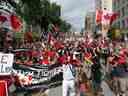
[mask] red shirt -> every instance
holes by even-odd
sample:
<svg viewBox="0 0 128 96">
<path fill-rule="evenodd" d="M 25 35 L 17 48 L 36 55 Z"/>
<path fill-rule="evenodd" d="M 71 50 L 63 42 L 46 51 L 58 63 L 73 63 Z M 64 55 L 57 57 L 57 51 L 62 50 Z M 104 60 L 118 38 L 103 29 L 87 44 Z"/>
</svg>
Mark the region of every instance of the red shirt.
<svg viewBox="0 0 128 96">
<path fill-rule="evenodd" d="M 86 54 L 85 52 L 85 57 L 89 59 L 93 58 L 92 57 L 92 54 L 87 52 Z"/>
<path fill-rule="evenodd" d="M 34 50 L 32 52 L 32 56 L 38 56 L 38 52 Z"/>
<path fill-rule="evenodd" d="M 126 58 L 125 53 L 124 55 L 120 55 L 118 61 L 119 64 L 126 64 Z"/>
<path fill-rule="evenodd" d="M 121 49 L 119 53 L 119 57 L 118 62 L 120 64 L 126 64 L 127 60 L 126 62 L 127 58 L 127 55 L 125 51 L 125 49 Z"/>
<path fill-rule="evenodd" d="M 53 51 L 48 51 L 48 57 L 54 57 L 55 56 L 55 52 Z"/>
<path fill-rule="evenodd" d="M 41 61 L 40 64 L 44 64 L 49 65 L 50 63 L 48 59 L 45 59 Z"/>
<path fill-rule="evenodd" d="M 0 96 L 8 96 L 7 92 L 7 88 L 6 81 L 0 81 Z"/>
<path fill-rule="evenodd" d="M 66 56 L 61 56 L 58 58 L 58 62 L 61 64 L 65 64 L 66 62 Z"/>
</svg>

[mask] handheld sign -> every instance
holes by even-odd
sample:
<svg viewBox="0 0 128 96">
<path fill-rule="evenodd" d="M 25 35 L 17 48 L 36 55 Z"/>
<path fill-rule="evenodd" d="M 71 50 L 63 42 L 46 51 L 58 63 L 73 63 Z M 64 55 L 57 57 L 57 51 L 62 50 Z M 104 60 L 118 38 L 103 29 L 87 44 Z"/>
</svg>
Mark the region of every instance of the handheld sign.
<svg viewBox="0 0 128 96">
<path fill-rule="evenodd" d="M 0 75 L 11 75 L 13 62 L 14 56 L 13 54 L 8 54 L 0 53 Z"/>
</svg>

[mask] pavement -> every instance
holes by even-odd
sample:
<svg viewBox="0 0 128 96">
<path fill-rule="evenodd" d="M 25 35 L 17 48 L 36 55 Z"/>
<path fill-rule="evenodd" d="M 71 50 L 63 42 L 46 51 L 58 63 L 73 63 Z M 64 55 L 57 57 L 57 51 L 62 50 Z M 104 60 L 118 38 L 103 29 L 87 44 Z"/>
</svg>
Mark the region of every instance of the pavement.
<svg viewBox="0 0 128 96">
<path fill-rule="evenodd" d="M 54 87 L 52 88 L 47 90 L 46 92 L 48 95 L 49 96 L 62 96 L 62 86 L 60 85 L 61 86 Z M 101 86 L 103 90 L 102 94 L 104 94 L 100 96 L 115 96 L 115 95 L 111 90 L 108 85 L 105 81 L 102 81 Z M 42 92 L 43 93 L 38 93 L 31 95 L 34 96 L 48 96 L 46 95 Z M 87 93 L 86 91 L 86 96 L 94 96 L 92 92 L 93 91 L 88 91 Z M 17 96 L 23 96 L 25 95 L 20 94 Z"/>
<path fill-rule="evenodd" d="M 101 86 L 103 90 L 102 94 L 105 94 L 103 95 L 101 96 L 115 96 L 115 95 L 111 90 L 108 85 L 104 80 L 101 84 Z M 62 96 L 62 86 L 59 86 L 55 88 L 51 88 L 49 91 L 49 92 L 48 96 Z M 92 92 L 88 92 L 87 91 L 86 96 L 94 96 Z"/>
<path fill-rule="evenodd" d="M 48 93 L 48 96 L 62 96 L 62 86 L 58 86 L 54 88 L 51 88 Z"/>
</svg>

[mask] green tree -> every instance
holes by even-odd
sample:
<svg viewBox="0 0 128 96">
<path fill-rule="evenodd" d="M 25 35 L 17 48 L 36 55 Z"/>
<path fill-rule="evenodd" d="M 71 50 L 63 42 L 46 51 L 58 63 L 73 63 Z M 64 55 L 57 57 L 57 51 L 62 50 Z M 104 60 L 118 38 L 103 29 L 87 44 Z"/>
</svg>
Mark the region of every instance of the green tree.
<svg viewBox="0 0 128 96">
<path fill-rule="evenodd" d="M 65 21 L 64 21 L 60 18 L 61 12 L 61 6 L 60 6 L 55 3 L 50 3 L 49 0 L 30 0 L 32 1 L 28 0 L 21 0 L 19 4 L 18 4 L 16 8 L 18 13 L 20 14 L 20 16 L 24 19 L 27 24 L 28 25 L 39 26 L 41 30 L 44 29 L 44 31 L 47 31 L 48 27 L 48 25 L 52 23 L 53 24 L 57 24 L 61 26 L 59 27 L 63 29 L 60 29 L 64 31 L 68 30 L 68 28 L 71 28 L 71 25 L 69 24 Z"/>
<path fill-rule="evenodd" d="M 65 21 L 61 21 L 60 26 L 60 31 L 63 32 L 69 32 L 71 28 L 71 25 Z"/>
</svg>

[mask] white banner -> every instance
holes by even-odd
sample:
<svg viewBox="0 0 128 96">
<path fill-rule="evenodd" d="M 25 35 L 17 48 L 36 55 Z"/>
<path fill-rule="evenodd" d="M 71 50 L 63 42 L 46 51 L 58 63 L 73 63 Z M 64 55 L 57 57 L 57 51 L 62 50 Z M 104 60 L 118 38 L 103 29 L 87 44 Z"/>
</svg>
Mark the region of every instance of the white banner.
<svg viewBox="0 0 128 96">
<path fill-rule="evenodd" d="M 14 55 L 12 54 L 8 54 L 0 53 L 0 75 L 11 75 L 13 63 Z"/>
</svg>

